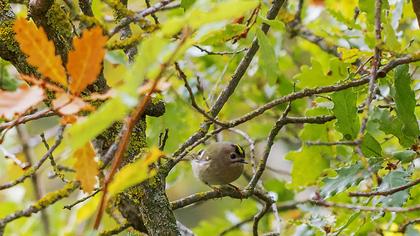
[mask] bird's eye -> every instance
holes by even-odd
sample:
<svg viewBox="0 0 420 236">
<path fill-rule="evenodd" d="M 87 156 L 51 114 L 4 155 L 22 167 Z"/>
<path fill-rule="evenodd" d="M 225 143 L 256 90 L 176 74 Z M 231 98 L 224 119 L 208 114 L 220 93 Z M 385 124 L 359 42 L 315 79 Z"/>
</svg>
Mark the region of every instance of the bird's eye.
<svg viewBox="0 0 420 236">
<path fill-rule="evenodd" d="M 232 153 L 230 156 L 231 159 L 235 159 L 237 157 L 235 153 Z"/>
</svg>

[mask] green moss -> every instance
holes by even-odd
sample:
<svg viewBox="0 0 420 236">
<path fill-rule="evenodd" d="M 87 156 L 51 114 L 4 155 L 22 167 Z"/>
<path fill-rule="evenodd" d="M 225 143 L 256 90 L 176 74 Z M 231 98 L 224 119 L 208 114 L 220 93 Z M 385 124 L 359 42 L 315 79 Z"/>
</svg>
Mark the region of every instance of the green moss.
<svg viewBox="0 0 420 236">
<path fill-rule="evenodd" d="M 51 7 L 47 12 L 46 14 L 47 18 L 47 24 L 56 32 L 60 35 L 65 37 L 66 38 L 71 38 L 72 36 L 73 31 L 69 16 L 61 7 L 59 4 L 54 3 Z"/>
<path fill-rule="evenodd" d="M 117 20 L 120 20 L 125 17 L 130 16 L 134 16 L 134 12 L 130 10 L 128 10 L 126 6 L 125 6 L 118 0 L 104 0 L 104 4 L 105 3 L 113 9 L 115 15 Z"/>
<path fill-rule="evenodd" d="M 61 189 L 53 192 L 48 193 L 34 204 L 33 207 L 38 210 L 43 209 L 52 204 L 58 200 L 66 197 L 70 195 L 71 192 L 75 189 L 77 184 L 73 182 L 71 182 L 67 184 Z"/>
<path fill-rule="evenodd" d="M 20 52 L 19 46 L 17 42 L 15 41 L 14 36 L 15 34 L 13 30 L 13 21 L 9 20 L 11 21 L 1 21 L 0 24 L 0 44 L 3 48 L 5 46 L 9 52 L 10 51 L 16 53 Z"/>
<path fill-rule="evenodd" d="M 137 34 L 139 35 L 132 36 L 126 39 L 122 40 L 118 40 L 107 44 L 106 47 L 109 50 L 124 49 L 129 47 L 133 45 L 138 43 L 143 37 L 142 38 L 142 34 Z"/>
</svg>

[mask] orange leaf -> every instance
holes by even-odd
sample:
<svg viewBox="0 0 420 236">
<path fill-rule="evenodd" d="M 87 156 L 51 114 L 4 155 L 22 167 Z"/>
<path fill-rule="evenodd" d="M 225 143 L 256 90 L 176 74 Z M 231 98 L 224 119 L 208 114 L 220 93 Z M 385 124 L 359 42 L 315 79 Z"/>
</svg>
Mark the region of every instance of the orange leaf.
<svg viewBox="0 0 420 236">
<path fill-rule="evenodd" d="M 59 93 L 58 95 L 57 93 L 57 98 L 52 102 L 54 109 L 59 111 L 58 112 L 62 115 L 70 115 L 78 113 L 80 111 L 90 111 L 95 110 L 93 106 L 83 101 L 80 97 L 76 97 L 65 93 Z"/>
<path fill-rule="evenodd" d="M 19 89 L 13 92 L 4 91 L 0 90 L 0 116 L 10 120 L 16 115 L 20 115 L 27 111 L 31 107 L 36 105 L 44 99 L 44 93 L 43 89 L 37 86 L 28 87 L 26 86 L 21 86 Z"/>
<path fill-rule="evenodd" d="M 14 30 L 16 33 L 15 37 L 20 46 L 21 50 L 29 57 L 27 59 L 28 63 L 38 68 L 38 71 L 53 81 L 61 84 L 67 86 L 66 75 L 61 58 L 55 54 L 55 48 L 53 43 L 49 41 L 46 35 L 44 30 L 41 28 L 38 29 L 34 23 L 23 18 L 18 18 L 15 22 L 14 26 Z"/>
<path fill-rule="evenodd" d="M 74 167 L 76 172 L 76 179 L 81 182 L 81 186 L 84 192 L 89 193 L 93 191 L 96 183 L 96 177 L 99 173 L 98 169 L 99 169 L 98 163 L 96 162 L 94 158 L 96 154 L 91 143 L 89 141 L 81 148 L 75 151 L 73 155 L 76 160 Z"/>
<path fill-rule="evenodd" d="M 74 50 L 68 53 L 68 58 L 67 69 L 70 76 L 70 90 L 73 94 L 77 95 L 84 90 L 87 86 L 95 81 L 100 72 L 105 51 L 104 47 L 107 40 L 107 38 L 103 35 L 101 27 L 95 27 L 84 32 L 81 38 L 73 38 L 73 44 Z"/>
</svg>

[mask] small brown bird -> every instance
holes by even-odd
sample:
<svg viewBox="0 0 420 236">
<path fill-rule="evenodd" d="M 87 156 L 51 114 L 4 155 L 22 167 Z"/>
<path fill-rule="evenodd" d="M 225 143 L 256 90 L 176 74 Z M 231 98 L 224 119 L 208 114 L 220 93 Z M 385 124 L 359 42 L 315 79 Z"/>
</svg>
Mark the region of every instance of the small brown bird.
<svg viewBox="0 0 420 236">
<path fill-rule="evenodd" d="M 245 151 L 241 146 L 228 142 L 217 142 L 211 144 L 206 148 L 198 153 L 192 160 L 192 167 L 194 175 L 206 184 L 210 186 L 215 185 L 227 185 L 239 178 L 243 172 L 245 162 Z"/>
</svg>

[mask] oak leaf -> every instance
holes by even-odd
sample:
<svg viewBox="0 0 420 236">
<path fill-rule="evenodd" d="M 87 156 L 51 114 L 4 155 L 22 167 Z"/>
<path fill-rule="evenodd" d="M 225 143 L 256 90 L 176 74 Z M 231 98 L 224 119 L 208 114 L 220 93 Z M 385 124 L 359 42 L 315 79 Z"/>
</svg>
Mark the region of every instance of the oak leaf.
<svg viewBox="0 0 420 236">
<path fill-rule="evenodd" d="M 20 88 L 13 92 L 6 91 L 0 90 L 0 117 L 3 117 L 9 120 L 13 118 L 15 115 L 19 115 L 24 113 L 30 108 L 36 105 L 44 99 L 44 93 L 43 89 L 37 86 L 29 87 L 25 85 L 20 87 Z"/>
<path fill-rule="evenodd" d="M 49 41 L 45 32 L 42 28 L 38 28 L 32 21 L 28 21 L 23 18 L 19 18 L 15 21 L 14 28 L 16 41 L 19 43 L 21 49 L 28 57 L 27 59 L 28 63 L 36 67 L 41 74 L 55 82 L 59 83 L 62 85 L 67 86 L 66 74 L 63 66 L 61 58 L 55 54 L 55 48 L 53 42 Z"/>
<path fill-rule="evenodd" d="M 87 86 L 95 81 L 101 70 L 102 62 L 105 52 L 104 46 L 108 38 L 104 36 L 100 27 L 95 27 L 84 32 L 80 38 L 73 38 L 73 44 L 74 50 L 69 52 L 68 57 L 67 70 L 70 76 L 70 91 L 75 95 L 77 95 L 84 90 Z"/>
<path fill-rule="evenodd" d="M 93 192 L 96 181 L 96 177 L 99 173 L 98 169 L 99 169 L 98 163 L 94 159 L 96 155 L 92 145 L 89 141 L 84 146 L 77 150 L 73 153 L 73 157 L 76 159 L 74 167 L 76 172 L 76 178 L 81 184 L 82 190 L 87 193 Z"/>
</svg>

